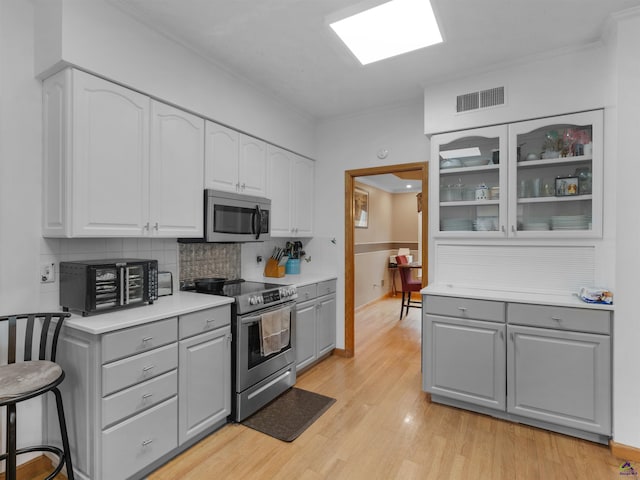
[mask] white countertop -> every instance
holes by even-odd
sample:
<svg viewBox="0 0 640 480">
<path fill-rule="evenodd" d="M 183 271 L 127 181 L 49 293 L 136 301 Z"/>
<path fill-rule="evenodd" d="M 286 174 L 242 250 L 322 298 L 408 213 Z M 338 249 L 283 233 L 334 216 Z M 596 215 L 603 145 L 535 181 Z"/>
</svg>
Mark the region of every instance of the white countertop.
<svg viewBox="0 0 640 480">
<path fill-rule="evenodd" d="M 266 277 L 264 276 L 256 278 L 247 278 L 247 280 L 278 284 L 281 285 L 294 285 L 299 287 L 328 280 L 334 280 L 338 277 L 334 274 L 311 274 L 304 273 L 300 274 L 292 274 L 277 278 L 275 277 Z"/>
<path fill-rule="evenodd" d="M 230 304 L 234 302 L 234 298 L 212 295 L 204 295 L 199 293 L 178 291 L 169 296 L 162 296 L 151 305 L 138 306 L 106 313 L 96 314 L 84 317 L 75 313 L 65 321 L 65 326 L 92 334 L 97 335 L 150 322 L 209 308 Z"/>
<path fill-rule="evenodd" d="M 592 304 L 582 301 L 576 294 L 570 295 L 558 295 L 535 293 L 489 290 L 480 289 L 441 284 L 434 284 L 426 287 L 421 290 L 421 294 L 426 294 L 490 300 L 519 303 L 528 303 L 570 307 L 614 311 L 614 305 L 598 304 Z"/>
</svg>

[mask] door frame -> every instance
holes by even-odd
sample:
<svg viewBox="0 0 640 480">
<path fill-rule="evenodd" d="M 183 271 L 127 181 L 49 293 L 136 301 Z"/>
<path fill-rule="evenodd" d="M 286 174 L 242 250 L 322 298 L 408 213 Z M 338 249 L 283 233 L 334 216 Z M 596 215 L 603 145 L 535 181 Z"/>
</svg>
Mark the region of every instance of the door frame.
<svg viewBox="0 0 640 480">
<path fill-rule="evenodd" d="M 421 170 L 422 190 L 422 251 L 423 273 L 428 271 L 427 243 L 428 235 L 428 162 L 417 162 L 412 163 L 374 167 L 345 171 L 345 294 L 344 323 L 344 356 L 353 357 L 355 353 L 355 330 L 354 326 L 355 312 L 355 269 L 354 246 L 354 202 L 353 198 L 355 179 L 357 177 Z M 423 287 L 426 286 L 427 276 L 423 274 L 422 281 Z"/>
</svg>

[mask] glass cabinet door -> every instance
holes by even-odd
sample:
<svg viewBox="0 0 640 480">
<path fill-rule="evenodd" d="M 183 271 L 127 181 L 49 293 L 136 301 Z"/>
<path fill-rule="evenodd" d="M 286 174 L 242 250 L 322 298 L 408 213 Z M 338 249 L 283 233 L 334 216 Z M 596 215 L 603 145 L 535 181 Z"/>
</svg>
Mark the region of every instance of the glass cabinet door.
<svg viewBox="0 0 640 480">
<path fill-rule="evenodd" d="M 521 237 L 562 237 L 601 236 L 602 174 L 602 110 L 516 123 L 509 125 L 509 235 Z"/>
<path fill-rule="evenodd" d="M 506 235 L 507 159 L 507 125 L 502 125 L 433 136 L 431 141 L 432 149 L 430 172 L 430 205 L 437 206 L 430 211 L 432 220 L 431 229 L 435 236 L 493 237 Z"/>
</svg>

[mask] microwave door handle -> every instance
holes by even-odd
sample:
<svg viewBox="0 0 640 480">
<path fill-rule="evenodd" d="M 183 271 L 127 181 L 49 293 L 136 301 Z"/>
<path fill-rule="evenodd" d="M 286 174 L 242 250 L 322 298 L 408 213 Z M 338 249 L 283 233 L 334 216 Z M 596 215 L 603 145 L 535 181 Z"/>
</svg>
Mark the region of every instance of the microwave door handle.
<svg viewBox="0 0 640 480">
<path fill-rule="evenodd" d="M 257 228 L 253 228 L 256 234 L 255 239 L 258 240 L 262 232 L 262 213 L 260 209 L 259 205 L 256 205 L 254 220 L 254 227 L 255 227 L 255 219 L 257 219 Z"/>
<path fill-rule="evenodd" d="M 125 298 L 125 287 L 124 268 L 122 267 L 119 268 L 120 288 L 120 300 L 119 304 L 124 306 Z"/>
</svg>

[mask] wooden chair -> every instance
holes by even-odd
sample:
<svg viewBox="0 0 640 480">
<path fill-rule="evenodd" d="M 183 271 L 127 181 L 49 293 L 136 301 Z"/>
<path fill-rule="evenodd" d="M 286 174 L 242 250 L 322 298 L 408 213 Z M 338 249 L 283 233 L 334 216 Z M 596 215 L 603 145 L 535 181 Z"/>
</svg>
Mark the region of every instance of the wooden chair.
<svg viewBox="0 0 640 480">
<path fill-rule="evenodd" d="M 59 333 L 64 319 L 71 315 L 67 313 L 57 312 L 55 313 L 38 313 L 13 315 L 0 317 L 0 328 L 4 328 L 4 322 L 8 322 L 8 344 L 6 364 L 0 365 L 0 407 L 6 406 L 6 436 L 7 452 L 0 455 L 0 460 L 6 460 L 6 480 L 16 480 L 16 456 L 24 453 L 40 451 L 54 453 L 59 459 L 57 467 L 45 480 L 52 479 L 66 466 L 68 480 L 74 480 L 72 464 L 61 394 L 57 387 L 65 377 L 64 371 L 55 361 Z M 49 445 L 40 445 L 16 449 L 17 428 L 16 404 L 43 394 L 51 390 L 55 396 L 63 449 Z M 24 338 L 24 346 L 20 360 L 18 359 L 18 338 Z M 41 325 L 40 334 L 35 335 L 37 321 Z M 34 354 L 38 357 L 35 361 L 31 358 Z"/>
<path fill-rule="evenodd" d="M 402 287 L 402 298 L 400 314 L 400 321 L 403 316 L 403 310 L 406 310 L 404 314 L 407 315 L 410 307 L 413 308 L 421 308 L 421 302 L 417 300 L 412 300 L 412 292 L 419 292 L 422 287 L 422 281 L 412 278 L 411 273 L 411 269 L 408 265 L 407 257 L 399 254 L 396 258 L 397 264 Z"/>
</svg>

